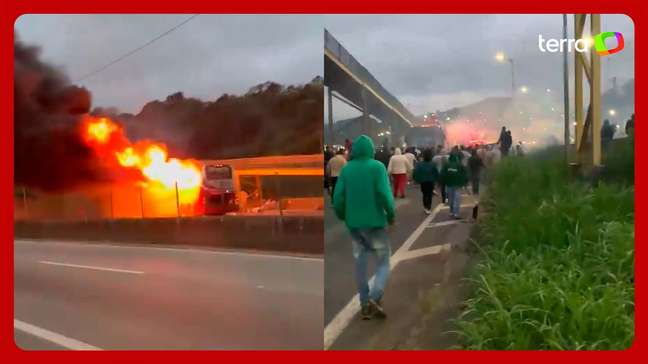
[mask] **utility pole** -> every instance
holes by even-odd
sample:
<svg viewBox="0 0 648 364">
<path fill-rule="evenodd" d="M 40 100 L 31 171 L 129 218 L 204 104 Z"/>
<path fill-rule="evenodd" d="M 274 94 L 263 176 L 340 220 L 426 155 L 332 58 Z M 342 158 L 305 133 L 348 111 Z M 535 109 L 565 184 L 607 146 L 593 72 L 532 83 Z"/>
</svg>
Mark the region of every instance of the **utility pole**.
<svg viewBox="0 0 648 364">
<path fill-rule="evenodd" d="M 511 79 L 512 93 L 512 97 L 514 97 L 516 92 L 515 83 L 514 61 L 513 59 L 514 58 L 509 58 L 508 62 L 509 61 L 511 65 Z"/>
<path fill-rule="evenodd" d="M 565 164 L 569 163 L 569 153 L 570 137 L 569 114 L 569 86 L 568 63 L 568 52 L 563 52 L 563 66 L 564 96 L 564 150 Z M 567 14 L 563 14 L 563 39 L 567 39 Z"/>
<path fill-rule="evenodd" d="M 327 87 L 328 115 L 328 121 L 329 141 L 329 145 L 335 145 L 334 129 L 333 122 L 333 118 L 332 93 L 331 86 Z"/>
</svg>

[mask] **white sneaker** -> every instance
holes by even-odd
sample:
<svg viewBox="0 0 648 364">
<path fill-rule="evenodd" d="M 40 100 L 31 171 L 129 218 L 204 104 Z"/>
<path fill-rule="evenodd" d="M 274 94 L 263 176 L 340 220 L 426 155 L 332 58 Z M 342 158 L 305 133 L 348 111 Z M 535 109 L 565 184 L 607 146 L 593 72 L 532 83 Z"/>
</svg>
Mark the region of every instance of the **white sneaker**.
<svg viewBox="0 0 648 364">
<path fill-rule="evenodd" d="M 427 209 L 424 209 L 425 213 L 428 215 L 432 214 L 431 213 L 431 211 Z"/>
</svg>

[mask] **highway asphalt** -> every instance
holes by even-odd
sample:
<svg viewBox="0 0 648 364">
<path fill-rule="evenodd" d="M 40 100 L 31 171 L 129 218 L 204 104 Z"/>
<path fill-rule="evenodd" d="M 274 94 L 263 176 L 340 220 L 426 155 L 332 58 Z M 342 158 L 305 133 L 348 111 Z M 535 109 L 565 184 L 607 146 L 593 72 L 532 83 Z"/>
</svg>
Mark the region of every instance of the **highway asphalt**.
<svg viewBox="0 0 648 364">
<path fill-rule="evenodd" d="M 86 349 L 122 349 L 126 350 L 165 349 L 321 349 L 323 340 L 323 259 L 319 257 L 289 256 L 258 253 L 75 242 L 16 240 L 14 244 L 14 330 L 16 345 L 25 350 Z"/>
</svg>

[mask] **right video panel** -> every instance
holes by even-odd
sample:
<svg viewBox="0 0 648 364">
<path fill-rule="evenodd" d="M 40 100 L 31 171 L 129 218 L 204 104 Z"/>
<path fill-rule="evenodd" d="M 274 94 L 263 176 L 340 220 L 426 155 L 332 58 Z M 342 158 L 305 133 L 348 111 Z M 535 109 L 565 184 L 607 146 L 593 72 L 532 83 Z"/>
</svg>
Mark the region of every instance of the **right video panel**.
<svg viewBox="0 0 648 364">
<path fill-rule="evenodd" d="M 330 15 L 324 17 L 325 257 L 324 348 L 333 350 L 452 349 L 504 350 L 616 350 L 629 348 L 634 340 L 634 23 L 622 14 L 496 14 L 490 15 Z"/>
</svg>

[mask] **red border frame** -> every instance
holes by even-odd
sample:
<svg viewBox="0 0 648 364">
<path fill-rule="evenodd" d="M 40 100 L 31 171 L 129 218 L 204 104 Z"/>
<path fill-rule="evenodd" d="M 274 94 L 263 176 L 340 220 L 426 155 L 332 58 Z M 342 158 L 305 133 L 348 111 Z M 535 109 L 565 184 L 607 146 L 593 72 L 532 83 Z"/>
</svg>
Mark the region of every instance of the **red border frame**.
<svg viewBox="0 0 648 364">
<path fill-rule="evenodd" d="M 322 362 L 343 356 L 356 356 L 350 360 L 392 361 L 395 357 L 438 361 L 447 360 L 481 360 L 503 362 L 524 360 L 527 364 L 536 362 L 545 364 L 547 360 L 604 362 L 621 359 L 630 362 L 639 361 L 645 332 L 645 320 L 641 313 L 636 313 L 636 338 L 632 348 L 621 352 L 446 352 L 265 352 L 105 352 L 101 353 L 39 352 L 23 352 L 15 346 L 13 340 L 13 200 L 13 137 L 13 23 L 20 15 L 28 13 L 296 13 L 458 13 L 622 13 L 631 17 L 635 24 L 635 84 L 643 84 L 645 76 L 640 69 L 648 49 L 644 43 L 647 2 L 626 0 L 547 0 L 535 2 L 520 0 L 500 0 L 426 1 L 404 0 L 397 1 L 373 0 L 326 0 L 321 2 L 290 0 L 275 2 L 256 0 L 219 2 L 206 0 L 150 1 L 114 0 L 100 3 L 90 0 L 4 0 L 1 6 L 0 68 L 2 84 L 0 95 L 0 158 L 4 176 L 1 180 L 0 236 L 4 247 L 0 252 L 2 298 L 0 302 L 0 348 L 10 362 L 19 362 L 42 360 L 48 355 L 47 360 L 72 362 L 90 359 L 97 363 L 126 359 L 153 360 L 164 362 L 181 359 L 245 359 L 271 361 L 291 358 Z M 637 87 L 635 103 L 636 115 L 641 120 L 641 107 L 646 101 L 645 94 Z M 642 159 L 637 157 L 635 178 L 640 184 L 645 177 Z M 636 242 L 644 234 L 641 222 L 645 214 L 637 210 Z M 640 285 L 646 268 L 637 263 L 635 283 Z M 642 206 L 646 199 L 646 193 L 636 189 L 636 206 Z M 638 242 L 636 252 L 636 262 L 645 257 L 644 248 Z M 640 141 L 646 134 L 640 121 L 636 129 L 637 137 Z M 636 289 L 635 304 L 646 301 L 643 292 Z"/>
</svg>

